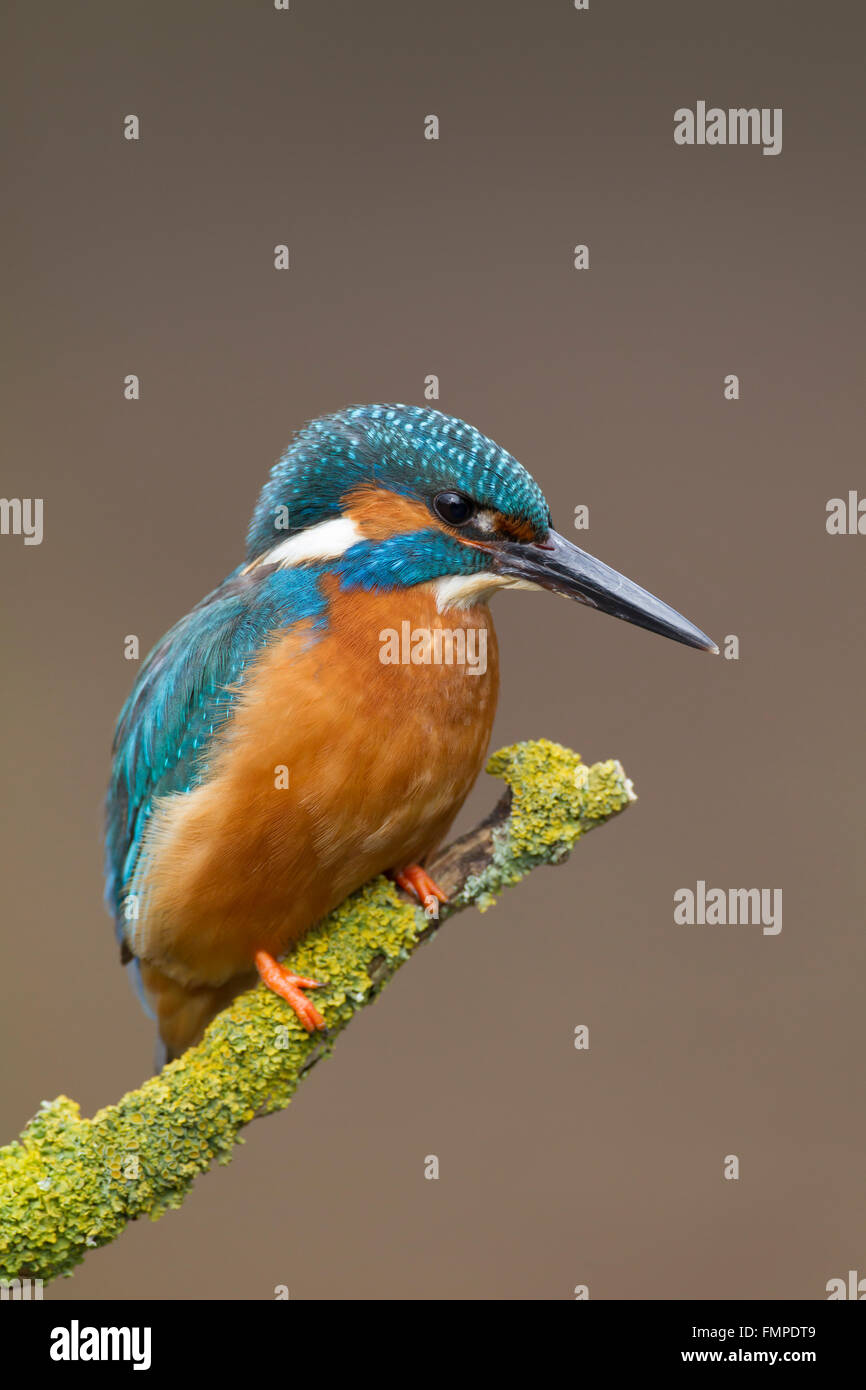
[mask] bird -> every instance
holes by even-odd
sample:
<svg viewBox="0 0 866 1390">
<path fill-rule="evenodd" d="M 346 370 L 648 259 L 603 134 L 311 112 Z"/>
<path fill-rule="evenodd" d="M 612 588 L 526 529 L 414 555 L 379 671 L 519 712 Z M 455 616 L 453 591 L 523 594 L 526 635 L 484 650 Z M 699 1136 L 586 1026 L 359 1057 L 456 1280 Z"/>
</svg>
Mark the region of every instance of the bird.
<svg viewBox="0 0 866 1390">
<path fill-rule="evenodd" d="M 116 724 L 106 808 L 105 857 L 106 898 L 125 964 L 131 967 L 142 1002 L 157 1025 L 161 1062 L 171 1061 L 201 1039 L 208 1022 L 257 978 L 283 998 L 308 1034 L 327 1028 L 326 1019 L 309 994 L 325 982 L 297 975 L 281 962 L 295 944 L 353 891 L 384 872 L 434 915 L 446 896 L 425 870 L 484 765 L 498 698 L 498 649 L 488 603 L 500 589 L 547 590 L 697 649 L 718 651 L 711 639 L 674 610 L 555 531 L 543 490 L 516 458 L 471 425 L 427 406 L 375 404 L 354 406 L 307 422 L 272 467 L 252 514 L 244 558 L 224 581 L 175 624 L 147 656 Z"/>
</svg>

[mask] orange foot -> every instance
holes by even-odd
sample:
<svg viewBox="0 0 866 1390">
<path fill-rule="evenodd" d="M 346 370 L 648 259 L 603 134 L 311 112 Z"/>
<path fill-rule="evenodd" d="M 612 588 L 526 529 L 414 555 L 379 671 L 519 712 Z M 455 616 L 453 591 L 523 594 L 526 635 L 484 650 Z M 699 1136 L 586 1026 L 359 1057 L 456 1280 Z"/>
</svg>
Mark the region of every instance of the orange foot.
<svg viewBox="0 0 866 1390">
<path fill-rule="evenodd" d="M 413 864 L 394 874 L 394 879 L 398 886 L 406 892 L 414 894 L 424 909 L 426 916 L 430 919 L 437 919 L 439 915 L 439 903 L 447 903 L 447 896 L 422 867 Z"/>
<path fill-rule="evenodd" d="M 304 1028 L 309 1032 L 325 1027 L 325 1021 L 323 1017 L 302 991 L 303 989 L 321 987 L 321 982 L 298 975 L 279 964 L 274 957 L 264 950 L 260 950 L 255 953 L 255 964 L 260 977 L 264 983 L 290 1005 Z"/>
</svg>

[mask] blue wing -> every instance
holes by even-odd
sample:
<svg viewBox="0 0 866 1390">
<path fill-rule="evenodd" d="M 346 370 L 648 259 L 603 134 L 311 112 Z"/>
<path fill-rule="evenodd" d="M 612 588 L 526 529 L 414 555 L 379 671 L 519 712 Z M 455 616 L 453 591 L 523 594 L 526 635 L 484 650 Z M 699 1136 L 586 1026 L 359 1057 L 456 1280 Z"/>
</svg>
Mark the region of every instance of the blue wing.
<svg viewBox="0 0 866 1390">
<path fill-rule="evenodd" d="M 209 747 L 213 734 L 229 719 L 245 674 L 272 633 L 305 619 L 321 626 L 327 607 L 317 583 L 323 571 L 319 567 L 287 570 L 262 566 L 245 575 L 240 568 L 170 630 L 147 658 L 119 718 L 114 739 L 112 772 L 106 806 L 106 902 L 115 920 L 118 939 L 124 942 L 123 891 L 133 875 L 155 798 L 189 791 L 206 777 Z"/>
</svg>

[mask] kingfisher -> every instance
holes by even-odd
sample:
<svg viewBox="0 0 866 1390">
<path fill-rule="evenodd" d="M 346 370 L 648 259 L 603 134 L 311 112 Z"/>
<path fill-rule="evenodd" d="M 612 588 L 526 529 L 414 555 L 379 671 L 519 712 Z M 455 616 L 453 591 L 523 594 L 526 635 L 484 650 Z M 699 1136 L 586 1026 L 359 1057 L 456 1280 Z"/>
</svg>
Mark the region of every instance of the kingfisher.
<svg viewBox="0 0 866 1390">
<path fill-rule="evenodd" d="M 327 1025 L 308 993 L 323 983 L 292 972 L 281 960 L 305 933 L 365 882 L 386 872 L 434 916 L 445 896 L 423 867 L 443 839 L 484 763 L 498 696 L 498 654 L 488 602 L 499 589 L 547 590 L 698 649 L 717 651 L 716 644 L 681 615 L 553 530 L 548 502 L 532 476 L 508 452 L 461 420 L 422 406 L 377 404 L 352 407 L 307 423 L 273 467 L 252 513 L 244 561 L 162 638 L 145 661 L 117 723 L 106 815 L 106 894 L 125 964 L 131 964 L 143 1002 L 156 1021 L 166 1061 L 198 1041 L 212 1018 L 257 977 L 284 999 L 308 1033 Z"/>
</svg>

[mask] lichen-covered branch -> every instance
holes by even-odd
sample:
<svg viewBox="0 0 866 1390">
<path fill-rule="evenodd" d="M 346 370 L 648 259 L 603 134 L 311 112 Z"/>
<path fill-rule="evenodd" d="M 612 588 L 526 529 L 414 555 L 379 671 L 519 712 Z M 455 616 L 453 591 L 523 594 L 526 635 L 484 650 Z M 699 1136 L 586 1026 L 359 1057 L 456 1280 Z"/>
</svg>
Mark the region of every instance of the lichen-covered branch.
<svg viewBox="0 0 866 1390">
<path fill-rule="evenodd" d="M 201 1043 L 134 1091 L 89 1119 L 80 1117 L 78 1104 L 64 1096 L 45 1103 L 17 1141 L 0 1150 L 0 1278 L 53 1278 L 70 1272 L 89 1250 L 114 1240 L 128 1221 L 179 1206 L 196 1176 L 216 1161 L 227 1162 L 243 1127 L 259 1115 L 285 1108 L 300 1080 L 332 1047 L 337 1036 L 435 928 L 385 877 L 359 890 L 313 930 L 287 959 L 294 971 L 327 982 L 316 998 L 329 1024 L 327 1035 L 308 1035 L 281 1000 L 261 985 L 236 999 L 209 1027 Z M 502 749 L 489 760 L 488 772 L 505 780 L 509 787 L 489 819 L 436 856 L 429 870 L 449 895 L 441 920 L 471 905 L 486 909 L 502 891 L 539 865 L 562 862 L 581 835 L 623 810 L 635 794 L 618 761 L 587 766 L 571 751 L 544 740 Z"/>
</svg>

